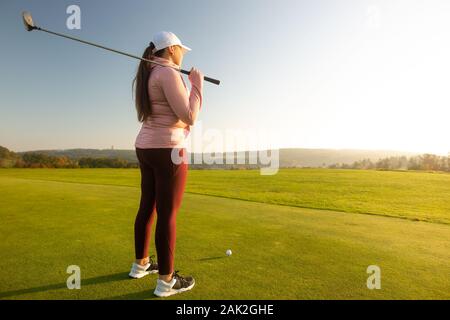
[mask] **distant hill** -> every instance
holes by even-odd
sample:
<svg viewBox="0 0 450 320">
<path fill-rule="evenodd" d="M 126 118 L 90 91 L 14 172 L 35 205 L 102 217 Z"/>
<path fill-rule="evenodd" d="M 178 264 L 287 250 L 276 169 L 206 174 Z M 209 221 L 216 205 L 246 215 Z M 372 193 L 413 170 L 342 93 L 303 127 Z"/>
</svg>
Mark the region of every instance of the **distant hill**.
<svg viewBox="0 0 450 320">
<path fill-rule="evenodd" d="M 137 163 L 136 155 L 134 150 L 118 149 L 85 149 L 79 148 L 77 149 L 68 149 L 46 150 L 37 150 L 21 152 L 17 152 L 17 154 L 21 155 L 25 153 L 30 152 L 42 153 L 51 156 L 66 156 L 71 159 L 76 160 L 87 157 L 94 158 L 117 158 Z"/>
<path fill-rule="evenodd" d="M 286 148 L 279 150 L 280 167 L 322 167 L 337 163 L 346 164 L 351 164 L 356 161 L 364 159 L 368 159 L 376 161 L 382 158 L 397 156 L 405 156 L 409 157 L 418 155 L 418 153 L 384 150 L 365 150 L 343 149 L 317 149 L 295 148 Z M 117 149 L 83 149 L 44 150 L 40 150 L 26 151 L 29 152 L 37 152 L 52 156 L 66 156 L 74 160 L 87 157 L 94 158 L 117 158 L 125 160 L 132 163 L 137 163 L 135 150 Z M 201 165 L 193 165 L 190 167 L 204 167 Z M 16 152 L 21 155 L 26 152 Z M 190 154 L 192 160 L 194 155 Z"/>
<path fill-rule="evenodd" d="M 404 156 L 410 157 L 420 155 L 418 153 L 384 150 L 368 150 L 346 149 L 311 149 L 294 148 L 290 149 L 280 149 L 280 167 L 317 167 L 326 166 L 337 163 L 348 164 L 364 159 L 368 159 L 375 161 L 382 158 Z"/>
</svg>

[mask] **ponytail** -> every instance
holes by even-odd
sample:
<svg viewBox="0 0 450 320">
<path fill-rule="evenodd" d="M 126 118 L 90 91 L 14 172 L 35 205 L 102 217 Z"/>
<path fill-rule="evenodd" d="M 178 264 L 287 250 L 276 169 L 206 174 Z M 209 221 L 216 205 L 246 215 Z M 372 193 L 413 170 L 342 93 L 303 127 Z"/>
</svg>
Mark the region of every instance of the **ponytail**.
<svg viewBox="0 0 450 320">
<path fill-rule="evenodd" d="M 151 113 L 151 104 L 148 89 L 148 82 L 151 73 L 150 62 L 145 61 L 141 60 L 139 64 L 136 76 L 133 80 L 132 87 L 134 88 L 135 104 L 138 120 L 140 122 L 144 122 L 148 117 Z M 150 42 L 149 46 L 145 50 L 142 56 L 142 58 L 151 60 L 155 56 L 161 57 L 166 49 L 162 49 L 154 53 L 152 53 L 155 47 L 154 43 Z"/>
</svg>

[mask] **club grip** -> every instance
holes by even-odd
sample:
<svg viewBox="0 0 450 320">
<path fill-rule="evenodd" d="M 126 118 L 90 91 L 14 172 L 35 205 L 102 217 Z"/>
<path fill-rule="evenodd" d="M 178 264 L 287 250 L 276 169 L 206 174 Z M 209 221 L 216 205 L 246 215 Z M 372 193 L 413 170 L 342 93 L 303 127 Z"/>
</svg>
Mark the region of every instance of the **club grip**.
<svg viewBox="0 0 450 320">
<path fill-rule="evenodd" d="M 205 76 L 204 75 L 204 80 L 212 83 L 218 85 L 220 84 L 220 80 L 219 80 Z M 191 72 L 181 69 L 180 72 L 184 74 L 189 75 L 190 73 Z"/>
</svg>

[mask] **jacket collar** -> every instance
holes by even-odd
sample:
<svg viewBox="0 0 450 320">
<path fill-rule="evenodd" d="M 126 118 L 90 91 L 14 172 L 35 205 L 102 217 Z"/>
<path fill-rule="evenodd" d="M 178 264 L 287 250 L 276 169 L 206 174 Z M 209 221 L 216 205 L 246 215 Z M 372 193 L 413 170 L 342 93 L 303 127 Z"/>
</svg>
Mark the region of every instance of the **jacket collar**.
<svg viewBox="0 0 450 320">
<path fill-rule="evenodd" d="M 179 66 L 171 61 L 171 60 L 161 57 L 160 57 L 155 56 L 150 59 L 155 61 L 161 63 L 165 65 L 172 66 L 178 69 L 181 67 Z M 154 67 L 159 65 L 152 63 L 151 63 L 151 68 L 155 68 Z"/>
</svg>

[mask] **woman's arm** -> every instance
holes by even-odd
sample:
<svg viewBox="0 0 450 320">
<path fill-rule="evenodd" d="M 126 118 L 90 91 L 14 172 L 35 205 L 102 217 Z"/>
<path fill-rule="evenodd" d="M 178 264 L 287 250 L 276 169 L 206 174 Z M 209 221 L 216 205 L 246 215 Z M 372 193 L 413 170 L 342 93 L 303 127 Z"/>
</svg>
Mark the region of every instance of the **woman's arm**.
<svg viewBox="0 0 450 320">
<path fill-rule="evenodd" d="M 190 95 L 188 96 L 184 82 L 179 72 L 171 68 L 162 67 L 161 73 L 160 82 L 167 101 L 174 112 L 180 120 L 189 125 L 193 125 L 196 120 L 202 104 L 202 93 L 203 79 L 196 77 L 192 77 Z"/>
</svg>

